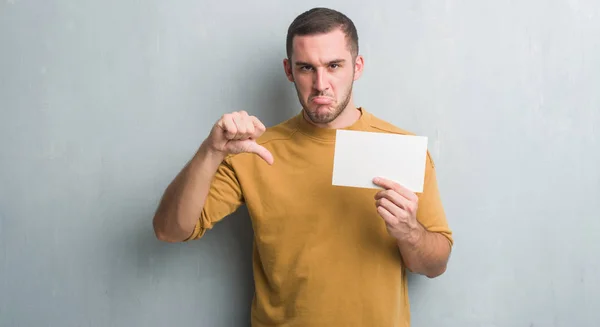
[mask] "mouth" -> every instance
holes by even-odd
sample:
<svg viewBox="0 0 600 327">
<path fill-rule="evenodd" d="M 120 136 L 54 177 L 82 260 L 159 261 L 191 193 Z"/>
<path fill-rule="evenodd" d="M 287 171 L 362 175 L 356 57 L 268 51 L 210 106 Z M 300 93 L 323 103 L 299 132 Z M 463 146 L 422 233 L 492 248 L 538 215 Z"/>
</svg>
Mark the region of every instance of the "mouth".
<svg viewBox="0 0 600 327">
<path fill-rule="evenodd" d="M 310 100 L 314 103 L 318 105 L 329 105 L 333 103 L 334 101 L 334 100 L 328 97 L 318 96 L 319 97 L 314 97 Z"/>
</svg>

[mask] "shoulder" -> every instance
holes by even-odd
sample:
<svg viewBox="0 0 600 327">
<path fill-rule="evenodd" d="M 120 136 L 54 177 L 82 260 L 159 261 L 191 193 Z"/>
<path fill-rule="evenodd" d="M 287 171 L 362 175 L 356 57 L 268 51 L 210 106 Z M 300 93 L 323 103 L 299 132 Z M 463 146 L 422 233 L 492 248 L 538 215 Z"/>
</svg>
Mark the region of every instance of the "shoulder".
<svg viewBox="0 0 600 327">
<path fill-rule="evenodd" d="M 267 127 L 266 131 L 256 140 L 257 143 L 264 146 L 267 146 L 274 142 L 281 141 L 289 140 L 296 131 L 294 117 L 286 120 L 277 124 L 273 126 Z"/>
<path fill-rule="evenodd" d="M 266 148 L 267 150 L 272 151 L 278 147 L 287 146 L 288 142 L 296 131 L 295 124 L 295 116 L 272 126 L 267 127 L 264 133 L 255 140 L 256 143 Z M 240 164 L 242 166 L 251 167 L 251 163 L 262 162 L 262 159 L 253 153 L 243 152 L 245 153 L 229 154 L 226 158 L 225 162 L 230 165 Z"/>
<path fill-rule="evenodd" d="M 391 133 L 395 134 L 410 135 L 415 136 L 416 134 L 401 128 L 370 113 L 369 112 L 370 117 L 369 118 L 369 127 L 374 131 Z"/>
</svg>

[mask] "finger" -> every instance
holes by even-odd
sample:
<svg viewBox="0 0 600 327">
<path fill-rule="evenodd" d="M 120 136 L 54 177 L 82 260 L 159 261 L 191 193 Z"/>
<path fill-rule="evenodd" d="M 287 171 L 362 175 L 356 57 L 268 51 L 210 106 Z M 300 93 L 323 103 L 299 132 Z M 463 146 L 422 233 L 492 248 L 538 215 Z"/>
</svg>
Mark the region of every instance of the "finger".
<svg viewBox="0 0 600 327">
<path fill-rule="evenodd" d="M 385 209 L 395 217 L 399 221 L 404 220 L 408 217 L 408 213 L 400 207 L 395 204 L 386 198 L 382 198 L 376 201 L 376 206 L 378 207 L 382 207 Z"/>
<path fill-rule="evenodd" d="M 264 124 L 256 117 L 255 116 L 251 116 L 250 118 L 254 127 L 255 127 L 255 131 L 253 135 L 253 137 L 257 138 L 258 137 L 263 134 L 266 130 L 266 128 Z"/>
<path fill-rule="evenodd" d="M 251 142 L 248 148 L 248 152 L 250 152 L 254 153 L 258 155 L 270 165 L 274 164 L 274 160 L 273 156 L 269 150 L 268 150 L 264 147 L 260 145 L 255 142 Z"/>
<path fill-rule="evenodd" d="M 243 116 L 238 113 L 232 115 L 234 123 L 235 123 L 237 130 L 237 132 L 234 139 L 243 139 L 245 136 L 247 132 L 247 128 L 245 123 L 244 122 Z"/>
<path fill-rule="evenodd" d="M 415 192 L 412 191 L 404 186 L 400 184 L 396 183 L 397 188 L 396 189 L 397 192 L 405 198 L 406 198 L 411 201 L 416 202 L 418 199 L 418 197 Z"/>
<path fill-rule="evenodd" d="M 245 140 L 254 138 L 256 128 L 253 121 L 252 117 L 248 115 L 247 111 L 240 111 L 234 114 L 236 118 L 235 122 L 238 129 L 238 133 L 236 136 L 236 140 Z"/>
<path fill-rule="evenodd" d="M 398 183 L 395 182 L 381 177 L 377 177 L 373 179 L 373 184 L 377 185 L 386 189 L 390 189 L 394 190 L 401 195 L 406 198 L 410 200 L 416 200 L 417 198 L 416 194 L 407 188 Z"/>
<path fill-rule="evenodd" d="M 256 132 L 256 128 L 254 122 L 254 120 L 244 111 L 242 114 L 243 120 L 246 127 L 246 133 L 245 138 L 255 138 Z"/>
<path fill-rule="evenodd" d="M 226 138 L 230 140 L 234 138 L 237 133 L 237 129 L 232 117 L 233 116 L 229 114 L 225 114 L 218 125 L 224 130 Z"/>
<path fill-rule="evenodd" d="M 395 205 L 404 210 L 411 211 L 414 209 L 415 205 L 413 202 L 393 190 L 384 190 L 376 193 L 375 198 L 377 200 L 383 199 L 387 199 Z"/>
<path fill-rule="evenodd" d="M 237 113 L 239 116 L 238 131 L 237 139 L 243 140 L 248 139 L 256 138 L 256 130 L 255 123 L 253 117 L 249 116 L 246 111 L 241 111 Z"/>
<path fill-rule="evenodd" d="M 387 224 L 391 226 L 394 226 L 398 224 L 398 219 L 385 208 L 381 206 L 378 206 L 377 209 L 378 214 L 381 216 L 386 223 Z"/>
<path fill-rule="evenodd" d="M 394 182 L 388 179 L 380 177 L 377 177 L 373 179 L 373 183 L 385 189 L 393 189 L 395 188 L 397 183 Z"/>
</svg>

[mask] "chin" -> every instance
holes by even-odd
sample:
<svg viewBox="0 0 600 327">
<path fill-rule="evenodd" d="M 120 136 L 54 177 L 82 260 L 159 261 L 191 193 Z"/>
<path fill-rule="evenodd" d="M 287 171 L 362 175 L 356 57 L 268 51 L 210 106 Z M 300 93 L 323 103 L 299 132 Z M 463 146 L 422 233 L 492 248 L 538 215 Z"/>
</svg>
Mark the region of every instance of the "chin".
<svg viewBox="0 0 600 327">
<path fill-rule="evenodd" d="M 325 114 L 326 115 L 330 113 L 334 112 L 335 108 L 329 105 L 313 105 L 312 107 L 308 108 L 308 112 L 312 115 L 318 115 L 320 116 Z"/>
<path fill-rule="evenodd" d="M 330 108 L 324 108 L 320 110 L 318 109 L 313 110 L 309 110 L 307 113 L 310 119 L 315 123 L 322 124 L 326 124 L 332 122 L 335 118 L 336 116 L 334 111 Z"/>
<path fill-rule="evenodd" d="M 311 106 L 310 111 L 314 113 L 322 112 L 326 111 L 329 112 L 335 112 L 337 105 L 338 104 L 334 103 L 332 104 L 311 104 Z"/>
</svg>

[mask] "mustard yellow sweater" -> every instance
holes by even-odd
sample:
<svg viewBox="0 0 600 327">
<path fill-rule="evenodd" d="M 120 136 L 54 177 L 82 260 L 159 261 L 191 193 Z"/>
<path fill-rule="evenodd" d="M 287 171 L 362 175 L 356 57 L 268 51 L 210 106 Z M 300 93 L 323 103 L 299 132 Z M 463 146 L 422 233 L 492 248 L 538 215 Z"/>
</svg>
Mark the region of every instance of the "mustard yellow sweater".
<svg viewBox="0 0 600 327">
<path fill-rule="evenodd" d="M 272 326 L 299 327 L 406 327 L 410 325 L 410 316 L 406 275 L 396 242 L 387 232 L 382 218 L 377 214 L 374 197 L 377 190 L 332 186 L 332 178 L 335 137 L 335 130 L 315 128 L 299 114 L 267 130 L 257 142 L 270 150 L 274 157 L 274 164 L 270 166 L 255 154 L 240 154 L 227 157 L 216 174 L 201 216 L 190 239 L 198 239 L 216 223 L 245 203 L 249 211 L 254 231 L 253 266 L 255 281 L 255 295 L 251 310 L 252 327 Z M 452 242 L 452 233 L 448 226 L 438 191 L 434 166 L 428 152 L 424 189 L 419 195 L 418 219 L 428 230 L 442 233 Z M 360 120 L 346 129 L 388 133 L 412 134 L 391 125 L 359 107 L 362 112 Z"/>
</svg>

